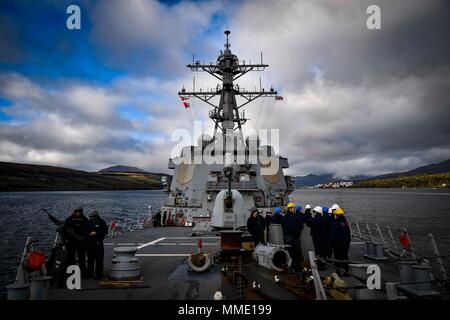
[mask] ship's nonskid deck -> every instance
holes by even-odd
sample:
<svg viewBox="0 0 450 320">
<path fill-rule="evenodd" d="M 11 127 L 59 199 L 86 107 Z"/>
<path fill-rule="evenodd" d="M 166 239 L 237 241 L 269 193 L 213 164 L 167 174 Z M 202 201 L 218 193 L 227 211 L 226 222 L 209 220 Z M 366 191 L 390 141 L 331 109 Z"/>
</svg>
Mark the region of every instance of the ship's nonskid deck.
<svg viewBox="0 0 450 320">
<path fill-rule="evenodd" d="M 107 277 L 113 256 L 115 247 L 126 246 L 144 246 L 137 251 L 142 274 L 142 281 L 137 288 L 118 289 L 101 287 L 99 281 L 82 279 L 81 290 L 53 289 L 50 294 L 50 299 L 160 299 L 164 300 L 171 299 L 211 299 L 210 293 L 216 291 L 215 283 L 210 281 L 199 282 L 197 292 L 193 297 L 189 295 L 192 290 L 192 284 L 181 281 L 168 281 L 169 277 L 190 254 L 197 252 L 197 238 L 189 236 L 191 228 L 175 227 L 152 228 L 125 233 L 114 238 L 105 239 L 104 275 Z M 218 247 L 219 237 L 203 237 L 204 252 L 211 252 Z"/>
<path fill-rule="evenodd" d="M 202 239 L 204 253 L 212 253 L 218 250 L 220 246 L 220 238 L 215 232 L 196 237 L 191 237 L 192 228 L 182 227 L 167 227 L 163 228 L 151 228 L 130 232 L 105 240 L 105 265 L 104 276 L 108 276 L 115 247 L 126 246 L 135 246 L 140 248 L 137 253 L 143 278 L 137 283 L 137 287 L 127 288 L 101 287 L 99 281 L 93 280 L 82 280 L 82 290 L 69 290 L 65 288 L 51 290 L 50 299 L 64 300 L 85 299 L 113 299 L 128 300 L 132 299 L 179 300 L 210 300 L 218 289 L 223 292 L 226 298 L 232 298 L 231 294 L 226 294 L 227 289 L 217 265 L 210 272 L 199 274 L 191 274 L 186 271 L 186 260 L 189 255 L 198 252 L 197 243 L 198 239 Z M 273 280 L 274 272 L 259 266 L 255 263 L 252 274 L 257 277 L 259 282 L 271 287 L 269 290 L 279 299 L 302 299 L 300 297 L 281 289 Z M 355 239 L 351 244 L 349 255 L 349 260 L 370 264 L 378 264 L 372 260 L 365 258 L 365 246 L 363 242 Z M 380 263 L 383 289 L 386 282 L 399 282 L 398 266 L 394 263 Z M 385 294 L 380 290 L 356 289 L 351 289 L 350 293 L 354 298 L 365 299 L 386 299 Z M 306 226 L 302 233 L 302 244 L 304 255 L 307 256 L 307 251 L 314 250 L 308 228 Z M 365 267 L 352 267 L 349 272 L 366 280 L 368 276 Z M 350 288 L 363 287 L 367 284 L 352 277 L 344 277 Z M 320 276 L 330 276 L 335 270 L 331 265 L 327 265 L 325 270 L 320 272 Z M 262 299 L 256 295 L 252 296 L 247 299 Z"/>
</svg>

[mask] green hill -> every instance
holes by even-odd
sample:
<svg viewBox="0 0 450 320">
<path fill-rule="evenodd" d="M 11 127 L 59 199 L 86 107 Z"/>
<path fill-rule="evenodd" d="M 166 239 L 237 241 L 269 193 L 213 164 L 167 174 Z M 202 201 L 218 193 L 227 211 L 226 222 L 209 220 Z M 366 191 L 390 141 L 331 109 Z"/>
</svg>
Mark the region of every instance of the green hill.
<svg viewBox="0 0 450 320">
<path fill-rule="evenodd" d="M 158 174 L 143 172 L 102 172 L 94 173 L 58 167 L 39 165 L 24 164 L 4 162 L 0 162 L 0 191 L 64 191 L 87 190 L 139 190 L 162 189 L 160 181 L 163 174 Z"/>
<path fill-rule="evenodd" d="M 358 188 L 394 188 L 398 187 L 419 188 L 450 188 L 450 172 L 446 173 L 430 174 L 422 174 L 411 176 L 407 176 L 391 178 L 373 179 L 366 180 L 362 181 L 358 181 L 354 183 L 353 187 Z"/>
<path fill-rule="evenodd" d="M 416 176 L 432 174 L 446 173 L 450 172 L 450 159 L 439 163 L 436 163 L 422 166 L 409 171 L 401 172 L 397 173 L 393 173 L 372 177 L 369 179 L 387 179 L 403 177 L 408 176 Z"/>
</svg>

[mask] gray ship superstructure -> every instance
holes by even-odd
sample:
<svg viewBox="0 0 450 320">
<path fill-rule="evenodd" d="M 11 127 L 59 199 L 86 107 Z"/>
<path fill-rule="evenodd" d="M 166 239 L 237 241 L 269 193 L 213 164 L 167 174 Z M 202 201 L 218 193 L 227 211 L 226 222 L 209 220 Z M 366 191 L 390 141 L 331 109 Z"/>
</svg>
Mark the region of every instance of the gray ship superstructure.
<svg viewBox="0 0 450 320">
<path fill-rule="evenodd" d="M 174 225 L 190 225 L 194 222 L 212 223 L 213 227 L 223 228 L 244 227 L 248 213 L 248 209 L 255 206 L 264 214 L 277 206 L 284 206 L 288 201 L 288 196 L 294 189 L 291 177 L 284 175 L 283 169 L 288 168 L 288 159 L 275 154 L 273 146 L 261 144 L 261 139 L 257 136 L 243 137 L 242 127 L 248 120 L 241 108 L 261 97 L 277 98 L 277 92 L 272 88 L 266 90 L 260 87 L 259 91 L 248 91 L 240 87 L 235 81 L 252 71 L 263 71 L 268 65 L 261 62 L 257 64 L 246 63 L 231 52 L 228 37 L 231 32 L 227 30 L 225 49 L 218 57 L 216 62 L 204 65 L 197 60 L 186 66 L 195 72 L 205 72 L 218 79 L 221 83 L 211 90 L 195 90 L 195 85 L 191 92 L 183 88 L 179 93 L 180 97 L 186 98 L 195 97 L 211 106 L 209 116 L 215 125 L 212 137 L 204 134 L 199 137 L 197 146 L 184 146 L 179 157 L 169 160 L 168 168 L 174 170 L 172 181 L 162 181 L 169 198 L 161 210 Z M 217 106 L 212 102 L 216 95 L 220 97 Z M 242 103 L 238 104 L 236 97 L 242 98 Z"/>
</svg>

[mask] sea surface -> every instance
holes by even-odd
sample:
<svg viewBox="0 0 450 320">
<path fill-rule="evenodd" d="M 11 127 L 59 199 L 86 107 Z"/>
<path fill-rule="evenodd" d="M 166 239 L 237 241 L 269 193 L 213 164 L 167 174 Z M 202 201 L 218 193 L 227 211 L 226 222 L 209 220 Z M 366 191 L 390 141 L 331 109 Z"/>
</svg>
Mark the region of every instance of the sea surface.
<svg viewBox="0 0 450 320">
<path fill-rule="evenodd" d="M 168 197 L 161 191 L 142 191 L 33 192 L 8 192 L 0 193 L 0 299 L 5 297 L 4 285 L 14 281 L 16 268 L 28 235 L 36 239 L 35 248 L 47 250 L 51 247 L 55 237 L 55 226 L 47 217 L 43 209 L 47 210 L 59 219 L 63 219 L 69 216 L 75 207 L 82 205 L 86 213 L 95 209 L 99 211 L 101 216 L 108 222 L 113 218 L 135 218 L 149 211 L 149 205 L 158 208 Z M 303 206 L 307 204 L 313 205 L 330 206 L 336 203 L 346 210 L 346 215 L 353 220 L 364 221 L 371 223 L 378 223 L 382 226 L 390 226 L 395 230 L 406 227 L 413 241 L 417 240 L 418 245 L 425 243 L 427 234 L 432 232 L 438 243 L 441 254 L 450 253 L 450 190 L 413 189 L 298 189 L 291 194 L 291 199 Z"/>
</svg>

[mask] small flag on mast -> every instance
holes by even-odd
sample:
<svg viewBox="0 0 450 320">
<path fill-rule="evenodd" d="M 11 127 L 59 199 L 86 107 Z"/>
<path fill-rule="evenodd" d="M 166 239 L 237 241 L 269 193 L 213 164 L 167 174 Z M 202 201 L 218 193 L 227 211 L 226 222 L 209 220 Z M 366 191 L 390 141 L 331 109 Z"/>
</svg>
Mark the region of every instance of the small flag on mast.
<svg viewBox="0 0 450 320">
<path fill-rule="evenodd" d="M 189 98 L 187 97 L 181 97 L 183 96 L 180 97 L 182 101 L 184 106 L 186 109 L 190 107 L 189 100 Z"/>
</svg>

